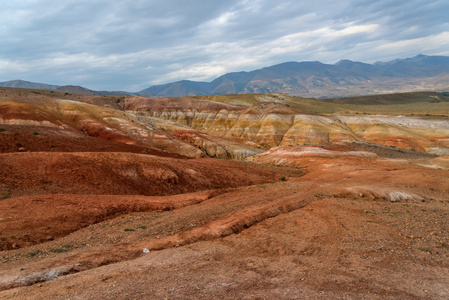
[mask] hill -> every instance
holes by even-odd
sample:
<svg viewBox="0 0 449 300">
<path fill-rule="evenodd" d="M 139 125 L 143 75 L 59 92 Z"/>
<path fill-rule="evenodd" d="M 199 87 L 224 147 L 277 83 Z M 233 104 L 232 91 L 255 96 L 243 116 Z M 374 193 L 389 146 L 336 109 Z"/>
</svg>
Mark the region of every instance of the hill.
<svg viewBox="0 0 449 300">
<path fill-rule="evenodd" d="M 85 88 L 80 86 L 70 85 L 61 86 L 57 85 L 52 85 L 21 80 L 13 80 L 11 81 L 0 82 L 0 87 L 5 87 L 22 88 L 31 89 L 46 90 L 63 92 L 80 94 L 101 95 L 116 95 L 120 96 L 129 95 L 136 95 L 133 93 L 122 91 L 97 91 Z"/>
<path fill-rule="evenodd" d="M 12 80 L 10 81 L 0 82 L 0 86 L 3 87 L 25 88 L 32 89 L 50 90 L 54 90 L 60 87 L 61 86 L 56 85 L 52 85 L 40 83 L 36 83 L 22 80 Z"/>
</svg>

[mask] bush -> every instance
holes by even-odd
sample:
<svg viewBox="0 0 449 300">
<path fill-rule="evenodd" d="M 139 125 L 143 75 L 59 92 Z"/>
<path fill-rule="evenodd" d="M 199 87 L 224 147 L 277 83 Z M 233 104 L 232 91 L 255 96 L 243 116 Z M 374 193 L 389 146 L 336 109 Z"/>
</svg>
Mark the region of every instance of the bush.
<svg viewBox="0 0 449 300">
<path fill-rule="evenodd" d="M 0 200 L 4 200 L 12 197 L 10 196 L 12 195 L 6 194 L 2 196 L 0 196 Z"/>
<path fill-rule="evenodd" d="M 69 249 L 58 248 L 54 248 L 49 251 L 55 253 L 61 253 L 69 251 L 67 250 Z"/>
</svg>

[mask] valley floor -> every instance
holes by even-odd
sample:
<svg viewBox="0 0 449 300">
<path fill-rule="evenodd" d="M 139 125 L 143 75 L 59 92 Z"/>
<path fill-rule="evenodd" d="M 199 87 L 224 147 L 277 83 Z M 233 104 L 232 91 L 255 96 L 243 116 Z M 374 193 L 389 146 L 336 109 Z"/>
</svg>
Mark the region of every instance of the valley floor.
<svg viewBox="0 0 449 300">
<path fill-rule="evenodd" d="M 0 299 L 129 299 L 149 297 L 155 299 L 330 299 L 346 298 L 369 299 L 445 299 L 449 296 L 449 201 L 447 197 L 449 182 L 448 170 L 419 166 L 416 161 L 379 158 L 340 157 L 336 158 L 311 157 L 294 161 L 298 170 L 266 166 L 263 170 L 276 173 L 279 178 L 245 186 L 215 189 L 170 196 L 46 195 L 30 195 L 0 201 L 3 213 L 9 207 L 21 205 L 24 209 L 33 202 L 49 211 L 58 211 L 71 202 L 69 219 L 77 220 L 77 215 L 83 215 L 90 200 L 91 214 L 98 217 L 88 219 L 91 223 L 58 238 L 26 247 L 1 252 Z M 0 225 L 4 233 L 15 221 L 2 214 Z M 108 214 L 107 207 L 122 205 L 122 214 Z M 124 208 L 130 200 L 156 204 Z M 56 224 L 65 225 L 63 217 Z"/>
</svg>

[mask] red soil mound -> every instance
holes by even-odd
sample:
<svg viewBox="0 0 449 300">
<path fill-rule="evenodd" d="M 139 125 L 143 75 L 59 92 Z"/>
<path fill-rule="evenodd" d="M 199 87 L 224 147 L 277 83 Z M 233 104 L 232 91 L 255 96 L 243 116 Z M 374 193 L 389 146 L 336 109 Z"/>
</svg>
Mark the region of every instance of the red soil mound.
<svg viewBox="0 0 449 300">
<path fill-rule="evenodd" d="M 0 202 L 0 250 L 8 250 L 45 242 L 56 239 L 82 228 L 105 220 L 112 217 L 132 212 L 139 212 L 156 210 L 160 211 L 169 210 L 199 203 L 221 192 L 217 191 L 204 191 L 196 193 L 162 197 L 103 195 L 42 195 L 18 197 Z"/>
<path fill-rule="evenodd" d="M 242 186 L 278 180 L 278 173 L 258 167 L 225 160 L 201 159 L 179 159 L 128 153 L 50 153 L 37 152 L 33 153 L 6 153 L 0 154 L 0 179 L 4 188 L 9 188 L 13 196 L 36 194 L 54 194 L 58 193 L 79 194 L 158 195 L 170 195 L 208 189 L 216 189 Z"/>
<path fill-rule="evenodd" d="M 0 153 L 21 151 L 42 152 L 120 152 L 143 153 L 158 155 L 162 156 L 181 157 L 180 155 L 166 153 L 144 144 L 128 144 L 111 141 L 104 139 L 96 138 L 76 132 L 52 127 L 24 125 L 8 125 L 4 124 L 0 126 Z"/>
</svg>

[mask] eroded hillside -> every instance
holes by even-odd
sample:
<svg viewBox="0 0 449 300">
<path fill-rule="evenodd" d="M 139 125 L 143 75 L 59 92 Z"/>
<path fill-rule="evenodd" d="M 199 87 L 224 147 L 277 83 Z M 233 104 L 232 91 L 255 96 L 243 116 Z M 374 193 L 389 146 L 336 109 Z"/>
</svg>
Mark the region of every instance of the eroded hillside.
<svg viewBox="0 0 449 300">
<path fill-rule="evenodd" d="M 449 215 L 449 122 L 444 97 L 432 103 L 434 93 L 416 97 L 407 102 L 403 96 L 393 95 L 378 100 L 348 99 L 324 101 L 277 94 L 215 96 L 174 99 L 86 95 L 5 88 L 0 93 L 0 299 L 131 299 L 135 298 L 174 299 L 240 299 L 244 298 L 315 299 L 446 299 L 449 295 Z"/>
<path fill-rule="evenodd" d="M 6 125 L 44 126 L 79 139 L 93 137 L 108 141 L 162 150 L 165 152 L 193 157 L 244 158 L 275 146 L 358 142 L 362 141 L 441 155 L 448 154 L 449 142 L 447 138 L 449 134 L 449 123 L 446 115 L 441 115 L 437 118 L 429 118 L 434 114 L 426 113 L 421 117 L 408 113 L 408 116 L 400 115 L 401 111 L 394 115 L 382 115 L 365 112 L 376 107 L 378 111 L 390 107 L 393 112 L 396 108 L 389 105 L 373 105 L 361 106 L 362 115 L 354 111 L 358 105 L 327 103 L 322 101 L 279 95 L 229 96 L 228 102 L 238 102 L 242 104 L 223 103 L 224 96 L 211 98 L 222 102 L 193 98 L 173 99 L 133 97 L 114 98 L 105 96 L 94 98 L 82 95 L 73 96 L 76 100 L 62 99 L 39 94 L 39 98 L 17 96 L 11 99 L 3 100 L 0 107 L 0 122 Z M 441 101 L 429 103 L 427 98 L 423 96 L 427 111 L 438 112 L 449 106 L 449 102 Z M 403 104 L 403 112 L 412 109 L 417 105 L 415 100 L 408 104 Z"/>
<path fill-rule="evenodd" d="M 279 101 L 271 97 L 257 96 L 257 103 L 245 108 L 233 105 L 207 102 L 208 106 L 194 99 L 180 101 L 187 109 L 183 108 L 179 102 L 174 99 L 141 99 L 130 101 L 126 104 L 125 109 L 140 115 L 163 119 L 180 124 L 211 135 L 260 147 L 266 149 L 276 146 L 357 142 L 362 141 L 441 155 L 449 154 L 449 123 L 447 117 L 442 119 L 429 119 L 401 116 L 371 115 L 357 116 L 333 114 L 331 115 L 311 114 L 310 109 L 301 111 L 285 104 L 295 99 Z M 188 139 L 189 133 L 180 134 L 184 129 L 174 125 L 159 125 L 171 133 L 176 132 L 181 139 Z M 297 97 L 298 107 L 300 109 L 303 100 Z"/>
</svg>

